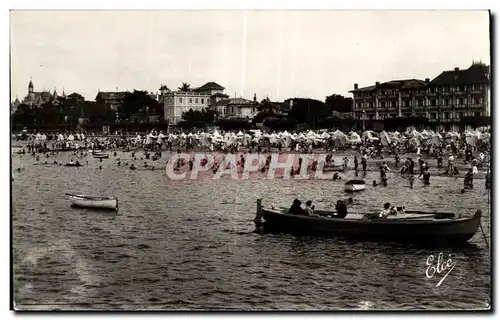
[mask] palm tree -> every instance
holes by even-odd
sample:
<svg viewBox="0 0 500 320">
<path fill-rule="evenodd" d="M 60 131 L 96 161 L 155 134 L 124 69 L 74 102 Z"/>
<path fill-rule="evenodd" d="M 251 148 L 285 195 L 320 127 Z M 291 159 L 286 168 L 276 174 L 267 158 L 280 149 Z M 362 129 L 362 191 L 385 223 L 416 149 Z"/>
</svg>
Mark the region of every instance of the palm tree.
<svg viewBox="0 0 500 320">
<path fill-rule="evenodd" d="M 189 84 L 184 82 L 183 81 L 181 87 L 178 88 L 179 90 L 183 92 L 187 92 L 192 91 L 192 90 Z"/>
</svg>

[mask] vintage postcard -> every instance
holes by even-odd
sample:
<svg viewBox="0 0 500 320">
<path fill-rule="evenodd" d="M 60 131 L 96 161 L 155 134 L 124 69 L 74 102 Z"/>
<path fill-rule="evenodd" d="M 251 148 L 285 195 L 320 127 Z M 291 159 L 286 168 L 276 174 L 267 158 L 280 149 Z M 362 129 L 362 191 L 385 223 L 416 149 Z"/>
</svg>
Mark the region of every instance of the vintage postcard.
<svg viewBox="0 0 500 320">
<path fill-rule="evenodd" d="M 10 11 L 10 95 L 12 230 L 12 310 L 92 310 L 111 311 L 154 310 L 287 311 L 490 310 L 492 285 L 491 250 L 491 102 L 490 11 L 336 11 L 332 10 L 232 11 L 173 10 L 153 11 Z"/>
</svg>

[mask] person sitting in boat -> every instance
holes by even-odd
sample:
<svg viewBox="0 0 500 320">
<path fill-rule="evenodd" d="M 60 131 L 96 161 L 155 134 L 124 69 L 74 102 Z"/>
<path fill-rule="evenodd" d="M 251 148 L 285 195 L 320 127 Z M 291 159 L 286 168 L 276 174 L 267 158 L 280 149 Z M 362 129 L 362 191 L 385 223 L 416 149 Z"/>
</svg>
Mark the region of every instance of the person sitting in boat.
<svg viewBox="0 0 500 320">
<path fill-rule="evenodd" d="M 81 166 L 81 165 L 78 160 L 75 162 L 76 167 L 77 166 Z"/>
<path fill-rule="evenodd" d="M 135 170 L 136 168 L 134 164 L 131 164 L 130 168 L 131 170 Z"/>
<path fill-rule="evenodd" d="M 301 204 L 302 204 L 300 200 L 296 199 L 293 202 L 293 203 L 289 210 L 289 214 L 299 215 L 303 215 L 304 214 L 304 210 L 302 209 Z"/>
<path fill-rule="evenodd" d="M 385 203 L 384 205 L 384 209 L 380 212 L 379 217 L 380 218 L 386 218 L 390 215 L 392 211 L 390 203 Z"/>
<path fill-rule="evenodd" d="M 336 216 L 340 218 L 344 218 L 348 215 L 347 206 L 345 202 L 341 200 L 338 200 L 335 208 L 337 212 L 337 214 Z"/>
<path fill-rule="evenodd" d="M 70 165 L 74 165 L 74 161 L 71 159 L 69 163 Z"/>
<path fill-rule="evenodd" d="M 314 207 L 311 200 L 309 200 L 306 202 L 306 206 L 304 210 L 304 211 L 306 215 L 311 216 L 315 215 L 315 212 Z"/>
</svg>

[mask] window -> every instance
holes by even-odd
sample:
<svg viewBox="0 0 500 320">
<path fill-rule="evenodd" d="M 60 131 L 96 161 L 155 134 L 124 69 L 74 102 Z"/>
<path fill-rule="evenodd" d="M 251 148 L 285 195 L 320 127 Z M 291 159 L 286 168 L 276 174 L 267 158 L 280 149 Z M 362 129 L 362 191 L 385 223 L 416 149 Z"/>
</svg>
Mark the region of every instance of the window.
<svg viewBox="0 0 500 320">
<path fill-rule="evenodd" d="M 182 98 L 179 98 L 179 103 L 182 103 Z"/>
<path fill-rule="evenodd" d="M 392 101 L 391 103 L 391 107 L 393 107 L 393 108 L 397 106 L 396 101 Z"/>
<path fill-rule="evenodd" d="M 195 101 L 196 104 L 198 104 L 198 98 L 196 98 Z"/>
<path fill-rule="evenodd" d="M 432 119 L 436 119 L 436 113 L 430 113 L 430 118 Z"/>
<path fill-rule="evenodd" d="M 358 109 L 359 108 L 363 107 L 362 106 L 362 105 L 359 101 L 357 104 Z"/>
<path fill-rule="evenodd" d="M 457 116 L 458 120 L 459 119 L 463 118 L 463 112 L 459 112 Z"/>
<path fill-rule="evenodd" d="M 385 95 L 386 93 L 383 89 L 381 92 L 381 95 Z"/>
<path fill-rule="evenodd" d="M 431 106 L 436 106 L 436 99 L 432 99 L 431 102 Z"/>
<path fill-rule="evenodd" d="M 418 106 L 423 106 L 423 100 L 418 100 Z"/>
<path fill-rule="evenodd" d="M 449 119 L 450 117 L 450 113 L 449 112 L 445 112 L 444 117 L 445 119 Z"/>
<path fill-rule="evenodd" d="M 384 101 L 381 102 L 381 107 L 384 108 L 386 107 L 386 102 Z"/>
<path fill-rule="evenodd" d="M 393 90 L 388 90 L 387 93 L 388 95 L 392 95 L 393 94 Z"/>
<path fill-rule="evenodd" d="M 480 112 L 474 112 L 474 116 L 477 117 L 481 116 L 480 115 Z"/>
<path fill-rule="evenodd" d="M 201 104 L 204 104 L 204 98 L 201 98 Z"/>
<path fill-rule="evenodd" d="M 407 107 L 411 106 L 410 105 L 410 101 L 409 100 L 405 100 L 404 102 L 404 106 Z"/>
<path fill-rule="evenodd" d="M 369 107 L 372 108 L 373 108 L 373 102 L 369 102 Z"/>
<path fill-rule="evenodd" d="M 189 102 L 191 105 L 192 101 L 192 98 L 189 98 Z"/>
</svg>

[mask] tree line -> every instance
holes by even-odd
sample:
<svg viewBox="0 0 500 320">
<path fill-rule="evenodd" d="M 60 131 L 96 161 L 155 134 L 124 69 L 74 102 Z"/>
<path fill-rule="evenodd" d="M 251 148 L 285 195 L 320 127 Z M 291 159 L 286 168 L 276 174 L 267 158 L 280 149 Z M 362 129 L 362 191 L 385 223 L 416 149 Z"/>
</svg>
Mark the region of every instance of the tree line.
<svg viewBox="0 0 500 320">
<path fill-rule="evenodd" d="M 88 130 L 101 130 L 103 125 L 108 125 L 113 130 L 147 130 L 154 127 L 166 128 L 168 125 L 163 118 L 163 104 L 145 91 L 136 90 L 126 93 L 115 111 L 103 101 L 87 101 L 81 94 L 73 93 L 64 98 L 60 98 L 45 103 L 40 106 L 32 106 L 25 104 L 20 104 L 12 115 L 12 130 L 20 130 L 24 128 L 42 130 L 73 130 L 77 128 Z M 203 129 L 210 126 L 218 126 L 226 130 L 244 130 L 254 128 L 261 125 L 275 130 L 314 129 L 327 128 L 360 129 L 361 121 L 350 118 L 353 106 L 353 99 L 336 94 L 325 97 L 325 101 L 307 98 L 298 98 L 288 99 L 281 103 L 274 103 L 266 98 L 259 103 L 257 115 L 252 119 L 221 119 L 215 110 L 207 109 L 200 111 L 189 110 L 182 115 L 182 121 L 177 125 L 184 129 Z M 430 124 L 427 118 L 398 118 L 381 120 L 367 121 L 368 127 L 378 122 L 382 122 L 386 128 L 399 128 L 409 126 L 426 126 Z M 459 125 L 484 125 L 490 122 L 490 118 L 482 117 L 460 119 Z M 183 83 L 178 89 L 182 91 L 192 91 L 189 83 Z M 153 114 L 159 121 L 152 123 L 147 118 Z M 340 116 L 347 113 L 346 119 Z"/>
</svg>

